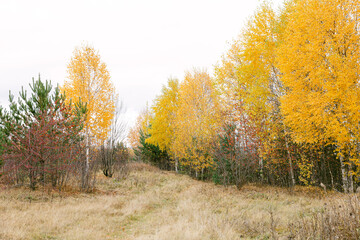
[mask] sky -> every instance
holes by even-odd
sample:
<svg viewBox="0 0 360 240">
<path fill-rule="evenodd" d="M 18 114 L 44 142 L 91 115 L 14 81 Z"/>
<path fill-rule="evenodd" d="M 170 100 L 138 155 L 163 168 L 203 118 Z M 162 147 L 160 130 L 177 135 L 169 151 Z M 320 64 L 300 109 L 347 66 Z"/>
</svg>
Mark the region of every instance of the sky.
<svg viewBox="0 0 360 240">
<path fill-rule="evenodd" d="M 219 62 L 232 42 L 240 33 L 249 18 L 260 4 L 258 0 L 122 0 L 88 0 L 36 1 L 0 0 L 0 105 L 7 106 L 9 89 L 16 97 L 22 86 L 28 88 L 29 83 L 40 74 L 42 80 L 51 80 L 53 84 L 63 84 L 67 76 L 66 68 L 73 54 L 74 48 L 88 43 L 99 51 L 102 61 L 106 63 L 117 92 L 126 107 L 124 118 L 130 128 L 134 124 L 137 114 L 159 94 L 163 85 L 167 83 L 168 78 L 173 77 L 182 80 L 185 72 L 194 68 L 207 69 L 211 74 L 215 64 Z M 282 0 L 273 0 L 274 6 L 278 7 Z"/>
</svg>

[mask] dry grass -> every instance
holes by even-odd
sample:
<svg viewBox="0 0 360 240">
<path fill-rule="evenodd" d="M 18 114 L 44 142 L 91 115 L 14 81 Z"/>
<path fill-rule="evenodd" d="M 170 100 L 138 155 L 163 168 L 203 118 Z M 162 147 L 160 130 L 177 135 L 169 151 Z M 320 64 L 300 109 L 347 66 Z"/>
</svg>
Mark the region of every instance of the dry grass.
<svg viewBox="0 0 360 240">
<path fill-rule="evenodd" d="M 341 239 L 356 240 L 360 239 L 360 202 L 357 195 L 347 195 L 349 196 L 334 200 L 329 204 L 325 204 L 324 208 L 317 211 L 314 211 L 307 216 L 301 216 L 300 220 L 293 224 L 294 236 L 296 236 L 300 239 Z"/>
<path fill-rule="evenodd" d="M 290 223 L 300 223 L 306 215 L 311 219 L 311 212 L 318 211 L 323 208 L 325 203 L 340 196 L 335 194 L 324 197 L 322 192 L 317 189 L 296 188 L 291 192 L 285 189 L 270 187 L 262 187 L 251 185 L 246 186 L 239 191 L 235 188 L 219 186 L 194 180 L 187 176 L 161 171 L 148 165 L 134 164 L 127 180 L 119 181 L 102 177 L 98 181 L 99 190 L 89 195 L 69 191 L 61 194 L 55 192 L 45 193 L 38 191 L 33 192 L 23 188 L 0 190 L 0 239 L 180 239 L 270 239 L 274 238 L 287 239 L 293 237 L 292 233 L 294 229 L 289 228 Z"/>
</svg>

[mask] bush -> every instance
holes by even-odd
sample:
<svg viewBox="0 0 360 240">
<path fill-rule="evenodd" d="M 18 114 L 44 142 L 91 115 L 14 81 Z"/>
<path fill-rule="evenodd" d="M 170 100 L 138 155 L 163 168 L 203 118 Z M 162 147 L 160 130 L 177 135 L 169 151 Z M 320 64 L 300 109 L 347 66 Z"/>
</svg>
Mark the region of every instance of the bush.
<svg viewBox="0 0 360 240">
<path fill-rule="evenodd" d="M 101 168 L 105 176 L 109 177 L 113 177 L 113 175 L 118 173 L 122 171 L 124 171 L 126 163 L 128 162 L 129 156 L 129 151 L 123 142 L 116 144 L 115 146 L 111 145 L 102 145 L 101 148 L 99 155 L 100 160 Z"/>
</svg>

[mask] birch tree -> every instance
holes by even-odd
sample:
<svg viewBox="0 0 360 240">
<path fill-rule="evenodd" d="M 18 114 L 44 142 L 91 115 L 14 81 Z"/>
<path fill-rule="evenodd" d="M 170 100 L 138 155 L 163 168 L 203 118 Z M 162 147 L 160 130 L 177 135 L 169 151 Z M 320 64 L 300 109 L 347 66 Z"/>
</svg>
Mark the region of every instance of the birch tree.
<svg viewBox="0 0 360 240">
<path fill-rule="evenodd" d="M 359 138 L 360 97 L 359 80 L 360 68 L 359 64 L 360 52 L 359 44 L 360 40 L 359 28 L 360 4 L 358 0 L 329 0 L 325 1 L 313 0 L 306 0 L 302 1 L 295 1 L 292 7 L 285 33 L 283 43 L 280 48 L 278 56 L 279 65 L 282 73 L 282 80 L 288 92 L 282 99 L 282 112 L 285 117 L 285 122 L 291 129 L 293 139 L 299 143 L 320 144 L 326 145 L 331 144 L 337 146 L 337 153 L 341 166 L 344 192 L 348 192 L 352 187 L 354 166 L 359 166 L 358 148 Z"/>
<path fill-rule="evenodd" d="M 92 47 L 88 45 L 84 45 L 81 47 L 77 47 L 74 51 L 73 56 L 67 68 L 68 78 L 65 82 L 62 88 L 68 99 L 75 103 L 81 99 L 81 101 L 86 103 L 88 111 L 86 116 L 84 132 L 86 141 L 85 175 L 88 176 L 90 157 L 90 147 L 100 145 L 106 139 L 110 129 L 111 121 L 114 115 L 115 105 L 115 89 L 110 79 L 110 75 L 106 65 L 101 59 L 99 53 Z"/>
<path fill-rule="evenodd" d="M 220 118 L 218 108 L 218 102 L 216 93 L 213 86 L 213 81 L 209 75 L 204 71 L 195 70 L 192 72 L 187 72 L 184 81 L 180 84 L 179 95 L 179 106 L 176 114 L 175 133 L 174 137 L 173 150 L 179 159 L 181 164 L 195 170 L 196 176 L 206 168 L 212 167 L 213 163 L 211 155 L 211 147 L 216 138 L 216 134 L 220 128 Z"/>
<path fill-rule="evenodd" d="M 165 151 L 172 155 L 175 160 L 175 170 L 178 171 L 178 159 L 173 151 L 173 145 L 175 134 L 175 126 L 176 114 L 178 107 L 179 83 L 177 79 L 169 79 L 167 85 L 168 86 L 163 86 L 161 94 L 156 98 L 152 107 L 151 108 L 153 117 L 150 122 L 151 128 L 150 126 L 149 131 L 150 137 L 146 141 L 159 147 L 161 151 Z"/>
</svg>

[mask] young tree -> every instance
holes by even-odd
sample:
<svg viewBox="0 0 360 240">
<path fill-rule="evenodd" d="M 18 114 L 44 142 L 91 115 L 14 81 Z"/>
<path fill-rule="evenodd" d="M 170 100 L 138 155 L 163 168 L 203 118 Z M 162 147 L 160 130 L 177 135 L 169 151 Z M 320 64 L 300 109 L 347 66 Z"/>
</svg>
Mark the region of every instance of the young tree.
<svg viewBox="0 0 360 240">
<path fill-rule="evenodd" d="M 112 119 L 114 115 L 115 105 L 115 90 L 113 85 L 110 80 L 110 75 L 104 62 L 102 62 L 99 54 L 94 48 L 87 45 L 75 49 L 74 54 L 68 66 L 68 79 L 64 84 L 62 89 L 66 94 L 68 100 L 72 100 L 75 104 L 80 99 L 87 104 L 88 111 L 87 114 L 84 131 L 86 140 L 86 159 L 85 170 L 86 180 L 89 173 L 90 149 L 91 146 L 97 146 L 101 145 L 108 135 L 110 128 Z"/>
<path fill-rule="evenodd" d="M 177 79 L 169 79 L 167 86 L 163 86 L 161 95 L 156 98 L 152 107 L 152 114 L 153 116 L 150 121 L 150 128 L 148 129 L 150 137 L 146 139 L 146 142 L 155 145 L 159 147 L 161 151 L 165 151 L 168 153 L 173 155 L 172 147 L 174 139 L 176 114 L 178 106 L 179 83 Z M 178 159 L 174 156 L 175 160 L 175 170 L 178 171 Z"/>
<path fill-rule="evenodd" d="M 14 102 L 14 97 L 10 93 L 10 111 L 0 108 L 2 141 L 5 145 L 5 150 L 1 157 L 4 161 L 4 172 L 7 177 L 12 179 L 16 182 L 22 181 L 26 174 L 30 183 L 30 187 L 34 190 L 38 182 L 46 183 L 51 182 L 53 186 L 62 186 L 66 177 L 73 168 L 78 157 L 76 145 L 81 139 L 79 134 L 82 129 L 82 121 L 87 109 L 81 104 L 74 107 L 65 103 L 65 97 L 60 94 L 59 87 L 52 91 L 51 83 L 47 81 L 44 83 L 39 79 L 31 84 L 32 95 L 28 98 L 26 91 L 21 92 L 18 102 Z"/>
<path fill-rule="evenodd" d="M 114 117 L 113 117 L 108 138 L 104 141 L 101 147 L 100 156 L 101 167 L 104 175 L 108 177 L 112 177 L 115 171 L 117 171 L 120 166 L 124 164 L 126 160 L 124 156 L 127 154 L 123 143 L 125 138 L 126 124 L 121 118 L 125 111 L 123 103 L 117 99 Z"/>
<path fill-rule="evenodd" d="M 149 110 L 148 105 L 146 105 L 145 109 L 142 110 L 137 117 L 136 121 L 133 127 L 130 128 L 127 138 L 132 149 L 134 150 L 140 146 L 140 132 L 143 132 L 144 134 L 148 134 L 148 129 L 150 122 L 150 118 L 151 118 Z"/>
<path fill-rule="evenodd" d="M 136 148 L 134 150 L 135 155 L 143 161 L 148 162 L 162 169 L 166 170 L 170 170 L 170 158 L 166 150 L 161 150 L 158 145 L 153 144 L 148 142 L 147 139 L 152 136 L 148 133 L 144 133 L 141 129 L 139 135 L 139 146 Z"/>
</svg>

